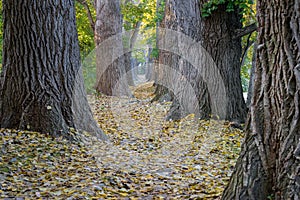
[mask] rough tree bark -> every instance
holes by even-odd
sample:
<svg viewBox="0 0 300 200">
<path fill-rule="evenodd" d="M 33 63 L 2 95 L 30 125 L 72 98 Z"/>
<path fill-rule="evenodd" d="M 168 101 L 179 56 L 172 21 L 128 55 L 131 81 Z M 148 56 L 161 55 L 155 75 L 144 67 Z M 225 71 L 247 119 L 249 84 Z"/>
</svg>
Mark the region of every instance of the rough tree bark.
<svg viewBox="0 0 300 200">
<path fill-rule="evenodd" d="M 241 62 L 242 54 L 241 39 L 243 31 L 237 32 L 237 30 L 241 30 L 242 28 L 240 12 L 238 8 L 231 12 L 226 12 L 226 5 L 221 5 L 212 15 L 206 18 L 202 19 L 203 23 L 202 32 L 202 45 L 207 52 L 211 55 L 221 73 L 222 79 L 226 89 L 227 101 L 226 111 L 227 111 L 226 119 L 235 121 L 244 122 L 247 114 L 247 110 L 243 95 L 240 74 Z"/>
<path fill-rule="evenodd" d="M 156 92 L 156 96 L 153 100 L 172 100 L 173 102 L 170 110 L 167 116 L 167 120 L 172 119 L 177 120 L 190 113 L 195 113 L 198 118 L 208 118 L 211 111 L 210 108 L 208 93 L 204 82 L 201 78 L 196 66 L 193 66 L 189 61 L 177 54 L 166 49 L 162 49 L 161 46 L 160 41 L 158 41 L 159 55 L 159 64 L 156 68 L 156 80 L 157 85 Z M 182 33 L 191 38 L 196 42 L 199 42 L 201 38 L 201 33 L 200 6 L 199 1 L 195 0 L 180 1 L 172 0 L 166 0 L 165 15 L 163 20 L 160 24 L 160 29 L 158 33 L 158 38 L 160 39 L 165 36 L 164 29 L 170 29 Z M 181 34 L 176 34 L 176 38 L 172 42 L 174 47 L 177 48 L 180 44 L 180 40 L 184 40 Z M 181 81 L 186 80 L 184 83 Z M 170 38 L 166 38 L 167 41 Z M 193 95 L 196 98 L 192 98 Z"/>
<path fill-rule="evenodd" d="M 4 0 L 3 5 L 4 28 L 3 65 L 2 78 L 0 89 L 0 126 L 4 128 L 14 128 L 52 134 L 54 136 L 63 136 L 72 139 L 68 133 L 70 128 L 92 132 L 101 138 L 107 139 L 94 120 L 85 93 L 81 69 L 79 47 L 76 28 L 74 6 L 74 1 L 70 0 L 50 0 L 46 1 L 32 0 L 26 0 L 22 1 L 14 0 Z"/>
<path fill-rule="evenodd" d="M 213 114 L 224 117 L 224 119 L 233 121 L 244 122 L 246 118 L 246 105 L 243 98 L 242 87 L 240 77 L 240 60 L 242 56 L 241 37 L 252 32 L 257 27 L 253 25 L 243 28 L 241 22 L 241 16 L 238 9 L 232 12 L 226 12 L 226 5 L 219 6 L 218 10 L 212 13 L 211 17 L 201 18 L 200 10 L 201 6 L 205 1 L 191 0 L 180 2 L 171 0 L 167 0 L 165 16 L 163 21 L 160 27 L 174 30 L 183 33 L 192 38 L 197 42 L 201 43 L 203 48 L 208 52 L 214 61 L 218 69 L 221 76 L 220 80 L 215 80 L 216 83 L 222 81 L 225 88 L 226 97 L 223 97 L 226 111 L 226 117 L 219 112 Z M 186 61 L 179 57 L 181 55 L 175 55 L 170 52 L 160 50 L 159 59 L 160 64 L 171 66 L 186 77 L 193 87 L 198 99 L 199 115 L 200 118 L 208 118 L 218 105 L 213 105 L 205 81 L 201 80 L 201 74 Z M 189 101 L 190 96 L 185 93 L 180 93 L 174 101 L 169 114 L 169 118 L 176 119 L 192 112 L 187 108 L 192 104 Z M 159 68 L 160 80 L 172 79 L 169 73 L 163 71 L 163 68 Z M 166 89 L 160 86 L 156 90 L 157 98 L 163 94 L 166 93 Z M 181 91 L 187 90 L 185 85 L 179 85 Z M 216 78 L 215 74 L 211 74 L 210 77 L 212 79 Z M 179 116 L 178 113 L 184 113 Z"/>
<path fill-rule="evenodd" d="M 95 27 L 96 56 L 97 70 L 97 77 L 96 90 L 104 94 L 112 96 L 131 96 L 131 94 L 126 77 L 126 73 L 124 65 L 124 58 L 123 53 L 124 53 L 122 41 L 122 18 L 120 4 L 120 0 L 97 0 L 96 4 L 96 8 L 97 16 Z"/>
<path fill-rule="evenodd" d="M 258 1 L 257 6 L 259 29 L 257 54 L 256 59 L 256 64 L 255 82 L 249 121 L 246 131 L 246 138 L 239 158 L 236 165 L 235 170 L 223 195 L 223 200 L 234 199 L 252 199 L 259 200 L 271 198 L 279 200 L 292 199 L 300 199 L 300 115 L 300 16 L 300 2 L 297 0 L 271 0 L 269 1 Z"/>
</svg>

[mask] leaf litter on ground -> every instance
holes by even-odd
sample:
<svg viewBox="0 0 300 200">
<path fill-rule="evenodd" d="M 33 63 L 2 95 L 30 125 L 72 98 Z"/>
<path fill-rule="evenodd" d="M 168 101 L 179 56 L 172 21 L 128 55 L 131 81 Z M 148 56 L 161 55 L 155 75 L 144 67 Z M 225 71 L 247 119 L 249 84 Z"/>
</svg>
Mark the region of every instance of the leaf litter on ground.
<svg viewBox="0 0 300 200">
<path fill-rule="evenodd" d="M 232 128 L 228 122 L 212 120 L 207 121 L 195 119 L 192 114 L 179 121 L 165 121 L 165 117 L 170 106 L 170 102 L 150 102 L 154 92 L 151 82 L 137 87 L 134 91 L 136 98 L 99 97 L 89 96 L 95 117 L 103 131 L 109 136 L 110 142 L 97 141 L 86 133 L 84 141 L 71 143 L 63 138 L 52 138 L 43 134 L 34 132 L 0 129 L 0 198 L 37 199 L 166 199 L 218 199 L 227 183 L 231 174 L 239 152 L 243 134 L 241 130 Z"/>
</svg>

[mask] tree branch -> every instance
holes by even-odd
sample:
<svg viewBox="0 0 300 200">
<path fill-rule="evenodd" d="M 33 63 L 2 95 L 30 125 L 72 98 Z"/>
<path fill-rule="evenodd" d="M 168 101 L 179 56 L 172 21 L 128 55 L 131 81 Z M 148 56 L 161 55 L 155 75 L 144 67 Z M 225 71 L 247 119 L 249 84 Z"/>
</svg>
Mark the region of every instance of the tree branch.
<svg viewBox="0 0 300 200">
<path fill-rule="evenodd" d="M 95 30 L 95 22 L 91 13 L 91 11 L 86 1 L 87 0 L 77 0 L 79 3 L 83 5 L 87 13 L 89 21 L 90 21 L 90 25 L 93 31 Z"/>
<path fill-rule="evenodd" d="M 257 30 L 257 26 L 254 22 L 253 24 L 247 26 L 242 28 L 243 29 L 239 29 L 235 30 L 235 33 L 234 38 L 239 38 L 249 34 Z"/>
<path fill-rule="evenodd" d="M 130 39 L 130 50 L 132 51 L 133 48 L 135 44 L 138 37 L 139 29 L 140 31 L 141 21 L 140 21 L 136 23 L 134 31 Z"/>
<path fill-rule="evenodd" d="M 245 62 L 246 55 L 248 51 L 248 50 L 252 44 L 254 44 L 255 41 L 251 41 L 251 39 L 250 41 L 252 33 L 250 33 L 247 39 L 247 43 L 244 49 L 243 48 L 243 53 L 242 57 L 241 66 L 243 66 Z"/>
</svg>

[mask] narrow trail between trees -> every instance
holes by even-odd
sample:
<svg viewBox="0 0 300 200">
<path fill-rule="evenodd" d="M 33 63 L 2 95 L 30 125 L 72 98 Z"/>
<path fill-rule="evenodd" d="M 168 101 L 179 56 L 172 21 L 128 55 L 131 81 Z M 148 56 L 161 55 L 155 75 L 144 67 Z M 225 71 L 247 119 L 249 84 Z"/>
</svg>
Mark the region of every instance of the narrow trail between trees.
<svg viewBox="0 0 300 200">
<path fill-rule="evenodd" d="M 108 181 L 102 187 L 108 187 L 111 192 L 107 197 L 135 197 L 139 199 L 202 199 L 207 198 L 214 199 L 220 196 L 230 176 L 240 148 L 241 139 L 243 135 L 241 131 L 230 127 L 226 121 L 203 121 L 194 119 L 192 114 L 179 121 L 165 121 L 165 117 L 170 106 L 171 102 L 150 102 L 154 91 L 153 83 L 149 82 L 132 88 L 135 98 L 95 97 L 91 103 L 97 120 L 104 131 L 109 137 L 112 143 L 93 146 L 93 154 L 97 159 L 98 166 L 102 171 L 102 177 L 111 180 L 117 184 L 114 185 Z"/>
<path fill-rule="evenodd" d="M 149 102 L 153 96 L 154 88 L 152 83 L 145 83 L 132 89 L 136 98 L 99 97 L 88 96 L 96 118 L 104 132 L 109 136 L 111 142 L 102 142 L 96 141 L 87 133 L 81 133 L 71 130 L 70 134 L 80 137 L 84 134 L 85 142 L 71 142 L 61 138 L 53 138 L 44 134 L 34 132 L 4 129 L 0 129 L 0 199 L 62 199 L 66 200 L 81 199 L 118 199 L 132 200 L 139 199 L 143 200 L 162 199 L 219 199 L 222 192 L 228 181 L 240 149 L 240 145 L 243 134 L 240 130 L 231 128 L 227 122 L 221 121 L 203 121 L 194 119 L 192 114 L 179 121 L 164 121 L 171 102 Z"/>
</svg>

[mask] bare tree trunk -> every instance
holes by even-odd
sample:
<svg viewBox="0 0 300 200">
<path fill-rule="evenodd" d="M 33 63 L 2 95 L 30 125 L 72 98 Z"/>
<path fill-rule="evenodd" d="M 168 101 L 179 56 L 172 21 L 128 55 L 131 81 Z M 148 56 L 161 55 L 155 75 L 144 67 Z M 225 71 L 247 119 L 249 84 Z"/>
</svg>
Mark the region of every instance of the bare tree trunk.
<svg viewBox="0 0 300 200">
<path fill-rule="evenodd" d="M 237 37 L 235 33 L 237 29 L 242 29 L 241 18 L 242 16 L 238 13 L 241 12 L 237 9 L 231 12 L 226 12 L 226 5 L 221 5 L 216 12 L 212 13 L 210 17 L 203 19 L 203 24 L 202 34 L 203 46 L 206 51 L 211 55 L 221 73 L 222 79 L 225 86 L 227 98 L 227 102 L 226 111 L 227 111 L 226 118 L 227 120 L 243 122 L 245 121 L 247 113 L 246 105 L 243 96 L 241 80 L 240 75 L 240 70 L 241 68 L 240 61 L 242 57 L 241 36 Z"/>
<path fill-rule="evenodd" d="M 224 200 L 233 199 L 274 199 L 278 200 L 293 199 L 300 199 L 300 120 L 300 36 L 300 4 L 298 0 L 273 0 L 269 1 L 258 1 L 257 6 L 259 29 L 254 91 L 252 101 L 249 123 L 246 132 L 246 139 L 244 144 L 233 174 L 227 187 L 224 192 L 223 197 Z"/>
<path fill-rule="evenodd" d="M 211 74 L 206 74 L 204 78 L 200 70 L 201 66 L 191 66 L 190 60 L 186 60 L 180 56 L 165 50 L 160 50 L 159 59 L 159 63 L 163 64 L 162 68 L 158 68 L 158 75 L 156 82 L 160 82 L 170 80 L 174 81 L 172 88 L 176 88 L 173 96 L 174 102 L 167 118 L 178 119 L 187 114 L 195 112 L 196 116 L 200 118 L 208 118 L 212 113 L 224 119 L 241 122 L 244 122 L 246 115 L 246 105 L 243 97 L 242 88 L 240 77 L 240 60 L 242 55 L 241 42 L 241 38 L 249 30 L 242 30 L 241 17 L 238 10 L 228 13 L 225 5 L 221 5 L 209 18 L 201 19 L 200 8 L 201 6 L 198 0 L 190 0 L 181 2 L 172 0 L 166 0 L 166 6 L 165 17 L 160 27 L 170 29 L 182 33 L 191 38 L 197 43 L 201 43 L 203 48 L 208 52 L 215 63 L 220 76 L 211 73 L 210 69 L 202 69 L 207 72 L 210 71 Z M 224 86 L 224 92 L 223 88 L 219 88 L 220 94 L 211 94 L 217 90 L 209 91 L 207 83 L 208 77 L 216 83 L 214 87 Z M 156 93 L 158 98 L 167 92 L 172 93 L 163 86 L 158 86 Z M 183 76 L 179 79 L 172 76 L 169 69 L 166 69 L 165 65 L 170 66 L 175 71 Z M 191 102 L 192 93 L 186 92 L 188 85 L 192 87 L 198 101 Z M 173 41 L 173 46 L 180 45 L 183 36 L 180 36 Z M 217 96 L 223 100 L 222 105 L 216 103 L 221 101 L 214 101 L 212 95 Z M 187 80 L 188 84 L 180 84 L 182 78 Z M 191 60 L 200 55 L 189 55 Z M 225 109 L 219 109 L 217 108 L 224 105 Z M 226 116 L 222 113 L 226 108 Z"/>
<path fill-rule="evenodd" d="M 125 69 L 124 64 L 122 37 L 122 18 L 120 6 L 120 1 L 118 0 L 110 1 L 112 0 L 97 0 L 96 8 L 97 14 L 96 24 L 95 31 L 95 39 L 97 48 L 96 52 L 97 72 L 97 77 L 96 90 L 104 94 L 112 96 L 131 96 L 131 92 L 130 92 L 126 77 L 126 73 Z"/>
<path fill-rule="evenodd" d="M 164 74 L 163 70 L 164 68 L 159 64 L 160 62 L 161 56 L 163 56 L 163 54 L 159 48 L 160 29 L 163 28 L 167 28 L 159 21 L 157 21 L 156 26 L 156 51 L 159 51 L 158 57 L 156 59 L 155 57 L 154 66 L 154 70 L 153 68 L 154 76 L 154 85 L 156 86 L 155 91 L 155 96 L 152 100 L 152 102 L 155 101 L 166 101 L 166 100 L 170 101 L 173 99 L 172 98 L 169 93 L 168 89 L 166 86 L 162 85 L 162 82 Z M 165 0 L 157 0 L 156 3 L 156 15 L 157 15 L 161 14 L 159 12 L 160 8 L 162 5 L 162 1 L 167 1 Z M 167 14 L 166 13 L 167 11 L 165 10 L 165 14 L 164 18 L 165 18 Z M 168 8 L 166 3 L 165 9 L 168 9 Z M 164 20 L 163 18 L 163 20 L 162 23 Z"/>
<path fill-rule="evenodd" d="M 16 0 L 3 0 L 4 32 L 4 47 L 2 80 L 0 90 L 0 126 L 4 128 L 13 128 L 36 131 L 44 133 L 49 133 L 55 136 L 62 136 L 73 139 L 68 133 L 70 128 L 92 132 L 101 138 L 107 139 L 94 120 L 89 106 L 87 100 L 84 88 L 80 60 L 79 48 L 75 22 L 74 1 L 68 0 L 64 1 L 52 0 L 47 1 L 29 0 L 20 1 Z"/>
<path fill-rule="evenodd" d="M 146 59 L 146 74 L 145 76 L 147 81 L 153 81 L 154 79 L 154 69 L 153 58 L 151 57 L 152 51 L 153 50 L 151 46 L 149 44 L 149 46 Z"/>
<path fill-rule="evenodd" d="M 124 51 L 126 52 L 124 56 L 125 62 L 125 69 L 127 74 L 127 78 L 128 84 L 133 86 L 134 85 L 133 72 L 132 72 L 134 65 L 133 67 L 132 58 L 132 52 L 134 49 L 135 44 L 137 40 L 139 31 L 140 30 L 141 22 L 138 22 L 133 30 L 127 32 L 128 36 L 126 43 L 127 43 L 124 47 Z"/>
</svg>

